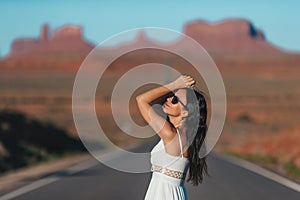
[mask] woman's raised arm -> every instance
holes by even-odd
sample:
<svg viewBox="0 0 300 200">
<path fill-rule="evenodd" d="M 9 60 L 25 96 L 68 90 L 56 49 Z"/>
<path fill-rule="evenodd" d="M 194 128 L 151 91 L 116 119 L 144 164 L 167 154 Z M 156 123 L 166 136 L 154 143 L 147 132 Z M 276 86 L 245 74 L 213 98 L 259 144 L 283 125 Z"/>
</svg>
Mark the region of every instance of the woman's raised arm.
<svg viewBox="0 0 300 200">
<path fill-rule="evenodd" d="M 151 102 L 164 95 L 165 95 L 170 92 L 180 88 L 188 87 L 192 86 L 196 83 L 195 82 L 193 78 L 189 76 L 180 76 L 179 78 L 172 82 L 166 85 L 158 87 L 154 89 L 148 91 L 136 97 L 139 109 L 143 117 L 146 121 L 154 130 L 164 141 L 171 141 L 176 133 L 176 130 L 172 127 L 170 123 L 168 122 L 162 117 L 157 113 L 155 111 L 151 106 Z"/>
</svg>

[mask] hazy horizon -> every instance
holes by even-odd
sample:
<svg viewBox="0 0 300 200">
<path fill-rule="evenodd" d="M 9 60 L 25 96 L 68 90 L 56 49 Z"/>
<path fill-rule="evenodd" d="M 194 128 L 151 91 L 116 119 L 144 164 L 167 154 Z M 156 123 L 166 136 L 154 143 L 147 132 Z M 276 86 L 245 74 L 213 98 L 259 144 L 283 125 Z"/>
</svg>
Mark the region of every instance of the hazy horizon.
<svg viewBox="0 0 300 200">
<path fill-rule="evenodd" d="M 224 2 L 220 1 L 212 1 L 203 3 L 203 1 L 191 1 L 185 3 L 181 1 L 165 1 L 161 2 L 157 0 L 149 2 L 132 1 L 126 2 L 117 0 L 108 2 L 103 2 L 94 0 L 86 2 L 78 1 L 66 1 L 60 2 L 56 0 L 50 2 L 33 0 L 23 1 L 19 0 L 13 1 L 0 1 L 1 12 L 0 13 L 1 20 L 0 24 L 2 28 L 0 32 L 0 57 L 7 55 L 13 40 L 19 38 L 37 38 L 40 33 L 40 29 L 43 24 L 47 23 L 51 31 L 67 24 L 72 24 L 82 26 L 84 37 L 89 41 L 95 44 L 98 44 L 110 36 L 129 29 L 145 27 L 158 27 L 172 29 L 176 31 L 182 32 L 185 23 L 199 19 L 211 22 L 217 22 L 232 18 L 240 18 L 249 20 L 257 28 L 262 30 L 266 37 L 266 40 L 278 47 L 288 51 L 293 51 L 300 52 L 300 29 L 297 25 L 300 14 L 298 10 L 300 3 L 299 1 L 290 1 L 287 3 L 255 0 L 250 2 L 242 2 L 234 0 Z"/>
</svg>

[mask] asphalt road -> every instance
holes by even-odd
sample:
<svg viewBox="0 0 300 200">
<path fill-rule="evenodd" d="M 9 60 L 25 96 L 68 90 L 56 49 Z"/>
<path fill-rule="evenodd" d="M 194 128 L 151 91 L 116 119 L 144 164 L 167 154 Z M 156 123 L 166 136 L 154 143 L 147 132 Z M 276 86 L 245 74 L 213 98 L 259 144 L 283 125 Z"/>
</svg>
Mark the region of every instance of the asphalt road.
<svg viewBox="0 0 300 200">
<path fill-rule="evenodd" d="M 107 167 L 99 163 L 99 164 L 77 173 L 69 175 L 63 171 L 55 175 L 59 179 L 51 183 L 16 197 L 15 200 L 105 200 L 142 200 L 146 191 L 149 182 L 151 177 L 151 173 L 137 174 L 123 173 Z M 209 155 L 208 163 L 210 176 L 205 178 L 205 182 L 196 188 L 188 183 L 186 185 L 189 197 L 189 200 L 261 200 L 300 200 L 300 193 L 280 184 L 241 167 L 227 161 L 216 154 Z M 149 144 L 139 149 L 148 151 L 154 144 Z"/>
</svg>

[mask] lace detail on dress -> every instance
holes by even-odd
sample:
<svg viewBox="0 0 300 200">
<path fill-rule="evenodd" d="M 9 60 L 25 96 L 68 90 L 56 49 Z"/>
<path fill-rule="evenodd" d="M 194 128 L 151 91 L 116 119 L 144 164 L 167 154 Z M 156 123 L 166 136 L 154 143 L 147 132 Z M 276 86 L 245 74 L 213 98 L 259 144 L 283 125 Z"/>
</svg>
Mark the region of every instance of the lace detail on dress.
<svg viewBox="0 0 300 200">
<path fill-rule="evenodd" d="M 156 172 L 162 173 L 168 176 L 179 179 L 183 179 L 185 174 L 179 171 L 173 170 L 159 166 L 153 165 L 151 171 Z"/>
</svg>

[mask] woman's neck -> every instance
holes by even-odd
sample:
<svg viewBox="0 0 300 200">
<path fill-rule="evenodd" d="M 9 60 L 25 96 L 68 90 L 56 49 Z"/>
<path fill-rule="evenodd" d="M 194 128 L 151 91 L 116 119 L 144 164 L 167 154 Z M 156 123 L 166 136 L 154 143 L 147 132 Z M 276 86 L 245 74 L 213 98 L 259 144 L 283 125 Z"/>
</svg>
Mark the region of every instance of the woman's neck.
<svg viewBox="0 0 300 200">
<path fill-rule="evenodd" d="M 181 116 L 175 117 L 169 116 L 169 119 L 172 124 L 173 124 L 176 129 L 180 129 L 183 123 L 182 117 Z"/>
</svg>

